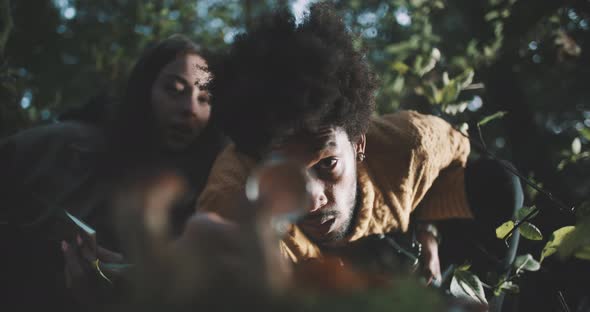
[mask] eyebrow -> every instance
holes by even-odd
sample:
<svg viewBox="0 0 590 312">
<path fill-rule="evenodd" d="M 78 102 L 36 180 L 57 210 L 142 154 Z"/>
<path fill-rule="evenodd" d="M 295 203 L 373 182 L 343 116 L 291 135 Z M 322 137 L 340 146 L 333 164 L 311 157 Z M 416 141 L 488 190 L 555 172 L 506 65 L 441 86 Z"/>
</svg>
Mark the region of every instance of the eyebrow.
<svg viewBox="0 0 590 312">
<path fill-rule="evenodd" d="M 196 81 L 193 83 L 192 84 L 183 77 L 176 74 L 168 73 L 166 73 L 166 77 L 175 79 L 175 80 L 179 81 L 183 84 L 188 86 L 189 85 L 197 86 L 202 88 L 204 89 L 208 88 L 208 87 L 210 80 L 202 84 L 199 84 L 199 81 Z"/>
<path fill-rule="evenodd" d="M 322 129 L 316 133 L 313 137 L 311 145 L 314 151 L 319 151 L 331 148 L 337 147 L 337 145 L 333 129 Z"/>
<path fill-rule="evenodd" d="M 191 85 L 185 78 L 176 74 L 167 73 L 166 76 L 173 79 L 177 80 L 186 85 Z M 194 83 L 197 84 L 197 82 Z"/>
<path fill-rule="evenodd" d="M 312 146 L 317 151 L 326 149 L 334 147 L 337 147 L 336 141 L 335 140 L 331 140 L 327 141 L 318 140 L 318 142 Z"/>
</svg>

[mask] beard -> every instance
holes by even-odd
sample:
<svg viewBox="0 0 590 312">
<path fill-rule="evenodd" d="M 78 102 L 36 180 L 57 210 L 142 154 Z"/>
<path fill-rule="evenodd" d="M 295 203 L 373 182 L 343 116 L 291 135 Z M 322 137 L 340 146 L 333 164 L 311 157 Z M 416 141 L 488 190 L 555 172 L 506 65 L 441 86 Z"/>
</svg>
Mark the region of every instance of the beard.
<svg viewBox="0 0 590 312">
<path fill-rule="evenodd" d="M 355 191 L 348 192 L 349 196 L 342 203 L 343 208 L 339 209 L 335 206 L 325 207 L 319 211 L 306 216 L 299 224 L 302 231 L 311 241 L 320 246 L 327 247 L 336 247 L 347 242 L 344 240 L 350 233 L 353 228 L 353 221 L 357 205 L 358 192 L 356 183 L 354 183 L 353 188 Z M 324 222 L 331 222 L 332 219 L 333 225 L 328 233 L 319 233 L 314 229 L 310 229 L 309 223 L 323 224 L 318 226 L 320 227 L 324 226 Z"/>
</svg>

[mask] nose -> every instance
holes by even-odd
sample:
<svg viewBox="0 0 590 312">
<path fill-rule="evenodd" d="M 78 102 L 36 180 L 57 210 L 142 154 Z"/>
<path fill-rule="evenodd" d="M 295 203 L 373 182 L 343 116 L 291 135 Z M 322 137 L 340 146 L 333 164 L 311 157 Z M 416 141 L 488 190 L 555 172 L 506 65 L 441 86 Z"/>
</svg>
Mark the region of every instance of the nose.
<svg viewBox="0 0 590 312">
<path fill-rule="evenodd" d="M 199 105 L 198 101 L 195 97 L 191 96 L 186 96 L 182 101 L 180 109 L 183 115 L 188 116 L 192 118 L 196 118 L 198 116 L 199 110 Z"/>
<path fill-rule="evenodd" d="M 195 120 L 199 122 L 205 122 L 209 117 L 209 109 L 210 109 L 209 105 L 205 105 L 199 100 L 198 96 L 187 96 L 182 102 L 180 111 L 183 116 L 190 119 Z"/>
<path fill-rule="evenodd" d="M 313 212 L 318 210 L 327 204 L 328 200 L 325 191 L 325 187 L 323 182 L 311 174 L 308 174 L 308 189 L 310 193 L 312 201 L 312 204 L 310 212 Z"/>
</svg>

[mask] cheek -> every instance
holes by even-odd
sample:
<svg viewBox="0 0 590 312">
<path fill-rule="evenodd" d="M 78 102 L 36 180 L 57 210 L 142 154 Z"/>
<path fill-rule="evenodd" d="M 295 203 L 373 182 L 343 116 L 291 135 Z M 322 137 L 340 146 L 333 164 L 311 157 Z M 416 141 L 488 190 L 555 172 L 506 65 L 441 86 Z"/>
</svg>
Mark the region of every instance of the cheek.
<svg viewBox="0 0 590 312">
<path fill-rule="evenodd" d="M 161 121 L 166 119 L 167 115 L 169 114 L 170 104 L 165 94 L 156 88 L 151 94 L 151 106 L 154 116 L 157 121 Z"/>
<path fill-rule="evenodd" d="M 354 204 L 356 196 L 356 168 L 348 168 L 347 170 L 343 170 L 341 177 L 332 185 L 332 191 L 335 204 L 337 208 L 341 214 L 346 215 L 352 211 Z"/>
<path fill-rule="evenodd" d="M 198 120 L 203 126 L 206 125 L 210 117 L 211 111 L 211 106 L 209 105 L 199 105 L 199 106 L 196 111 L 196 115 Z"/>
</svg>

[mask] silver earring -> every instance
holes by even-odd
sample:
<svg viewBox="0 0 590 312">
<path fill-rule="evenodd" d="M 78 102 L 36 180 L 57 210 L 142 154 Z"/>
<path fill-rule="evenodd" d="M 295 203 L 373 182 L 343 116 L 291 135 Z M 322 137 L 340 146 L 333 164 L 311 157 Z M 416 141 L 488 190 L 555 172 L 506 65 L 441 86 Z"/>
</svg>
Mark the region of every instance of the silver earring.
<svg viewBox="0 0 590 312">
<path fill-rule="evenodd" d="M 357 153 L 357 159 L 359 162 L 363 162 L 365 160 L 366 156 L 366 154 L 362 152 L 358 152 L 360 153 Z"/>
</svg>

